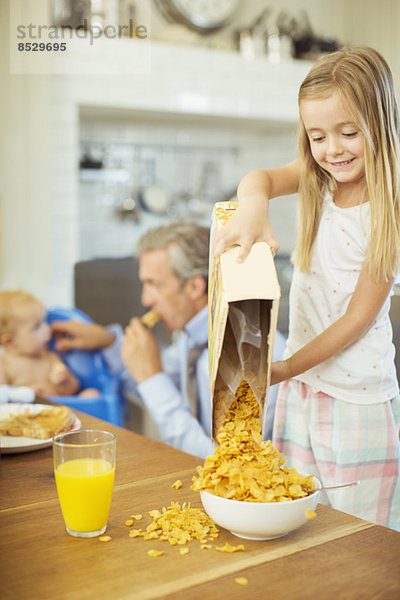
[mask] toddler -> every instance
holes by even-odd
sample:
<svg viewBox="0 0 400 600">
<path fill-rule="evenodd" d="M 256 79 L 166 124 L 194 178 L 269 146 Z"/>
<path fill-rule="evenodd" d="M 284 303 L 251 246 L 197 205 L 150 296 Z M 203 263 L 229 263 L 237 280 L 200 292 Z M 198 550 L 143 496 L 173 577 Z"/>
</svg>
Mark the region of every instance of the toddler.
<svg viewBox="0 0 400 600">
<path fill-rule="evenodd" d="M 52 331 L 46 321 L 46 311 L 44 305 L 31 294 L 18 290 L 0 292 L 0 345 L 4 348 L 0 358 L 0 384 L 6 384 L 14 386 L 29 386 L 37 395 L 52 396 L 96 396 L 100 394 L 97 389 L 87 389 L 80 392 L 81 385 L 79 381 L 60 359 L 56 353 L 48 349 Z"/>
</svg>

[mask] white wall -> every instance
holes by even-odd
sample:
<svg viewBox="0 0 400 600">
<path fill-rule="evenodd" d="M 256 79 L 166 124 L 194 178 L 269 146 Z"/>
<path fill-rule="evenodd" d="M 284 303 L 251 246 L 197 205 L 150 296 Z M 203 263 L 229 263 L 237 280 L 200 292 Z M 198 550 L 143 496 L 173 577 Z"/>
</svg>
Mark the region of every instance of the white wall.
<svg viewBox="0 0 400 600">
<path fill-rule="evenodd" d="M 1 216 L 0 255 L 0 271 L 2 288 L 9 285 L 25 287 L 41 294 L 45 293 L 44 281 L 48 280 L 51 261 L 50 251 L 51 221 L 50 172 L 48 127 L 49 99 L 48 87 L 49 83 L 47 76 L 39 76 L 9 75 L 9 27 L 8 2 L 0 2 L 0 62 L 1 68 L 0 93 L 0 212 Z"/>
<path fill-rule="evenodd" d="M 388 62 L 394 75 L 398 99 L 400 98 L 400 2 L 396 0 L 349 0 L 348 4 L 350 9 L 347 18 L 343 18 L 344 39 L 353 45 L 369 45 L 381 52 Z"/>
<path fill-rule="evenodd" d="M 80 260 L 108 256 L 122 256 L 131 254 L 139 237 L 150 227 L 179 218 L 186 218 L 209 225 L 213 203 L 235 196 L 238 183 L 247 171 L 266 165 L 278 166 L 296 155 L 296 123 L 261 128 L 245 120 L 225 123 L 215 118 L 206 117 L 198 118 L 169 115 L 154 122 L 154 118 L 135 115 L 120 117 L 98 117 L 85 110 L 81 120 L 80 134 L 82 143 L 104 155 L 106 163 L 119 165 L 119 170 L 83 171 L 80 184 L 80 220 L 79 235 Z M 156 184 L 166 191 L 170 199 L 168 214 L 157 216 L 145 212 L 138 201 L 147 160 L 154 160 Z M 276 202 L 274 213 L 279 230 L 282 252 L 290 253 L 293 246 L 295 223 L 295 208 L 292 201 L 289 216 L 283 208 L 285 200 Z M 121 219 L 117 210 L 118 204 L 125 198 L 132 198 L 137 203 L 136 220 Z"/>
</svg>

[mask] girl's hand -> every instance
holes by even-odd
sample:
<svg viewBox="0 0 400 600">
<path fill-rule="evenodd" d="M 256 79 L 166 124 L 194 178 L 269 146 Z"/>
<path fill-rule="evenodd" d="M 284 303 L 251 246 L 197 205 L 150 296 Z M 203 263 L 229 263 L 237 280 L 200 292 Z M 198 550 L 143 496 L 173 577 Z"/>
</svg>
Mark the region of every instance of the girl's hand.
<svg viewBox="0 0 400 600">
<path fill-rule="evenodd" d="M 238 188 L 239 206 L 231 218 L 221 231 L 216 234 L 213 252 L 215 258 L 230 247 L 236 245 L 240 246 L 237 260 L 242 263 L 248 255 L 254 243 L 262 241 L 268 243 L 274 255 L 279 249 L 279 244 L 269 221 L 268 212 L 270 199 L 295 193 L 298 189 L 300 170 L 299 160 L 297 159 L 283 166 L 267 170 L 257 169 L 252 171 L 243 177 Z"/>
<path fill-rule="evenodd" d="M 245 203 L 247 205 L 239 206 L 227 223 L 220 231 L 216 233 L 213 252 L 214 257 L 218 257 L 222 253 L 229 248 L 236 245 L 240 246 L 237 261 L 241 263 L 246 259 L 251 250 L 253 243 L 263 241 L 270 246 L 273 256 L 279 249 L 279 244 L 268 218 L 268 204 L 267 200 L 263 198 L 260 202 Z"/>
<path fill-rule="evenodd" d="M 278 361 L 272 363 L 271 368 L 271 376 L 270 385 L 274 385 L 291 378 L 291 374 L 289 366 L 286 360 Z"/>
</svg>

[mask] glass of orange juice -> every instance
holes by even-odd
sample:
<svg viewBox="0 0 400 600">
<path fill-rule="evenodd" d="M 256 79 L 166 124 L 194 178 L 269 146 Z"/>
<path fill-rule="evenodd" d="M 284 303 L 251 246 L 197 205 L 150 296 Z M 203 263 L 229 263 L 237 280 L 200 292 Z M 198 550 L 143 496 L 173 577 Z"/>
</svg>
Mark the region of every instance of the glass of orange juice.
<svg viewBox="0 0 400 600">
<path fill-rule="evenodd" d="M 53 439 L 53 451 L 55 478 L 61 508 L 67 531 L 71 535 L 79 537 L 92 537 L 100 535 L 106 530 L 110 508 L 114 481 L 116 450 L 116 438 L 114 434 L 105 431 L 93 430 L 82 430 L 56 435 Z"/>
</svg>

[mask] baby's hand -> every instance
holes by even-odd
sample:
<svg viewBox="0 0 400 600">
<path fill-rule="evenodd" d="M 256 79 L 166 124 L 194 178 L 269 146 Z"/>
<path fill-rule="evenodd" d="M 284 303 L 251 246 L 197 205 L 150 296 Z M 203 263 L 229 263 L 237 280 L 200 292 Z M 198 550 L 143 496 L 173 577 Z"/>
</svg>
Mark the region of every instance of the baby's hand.
<svg viewBox="0 0 400 600">
<path fill-rule="evenodd" d="M 67 367 L 61 362 L 56 362 L 52 367 L 49 376 L 49 381 L 55 385 L 59 385 L 65 382 L 69 376 L 69 372 Z"/>
<path fill-rule="evenodd" d="M 34 384 L 32 385 L 26 387 L 28 387 L 33 391 L 36 396 L 46 396 L 46 392 L 45 387 L 39 384 Z"/>
</svg>

